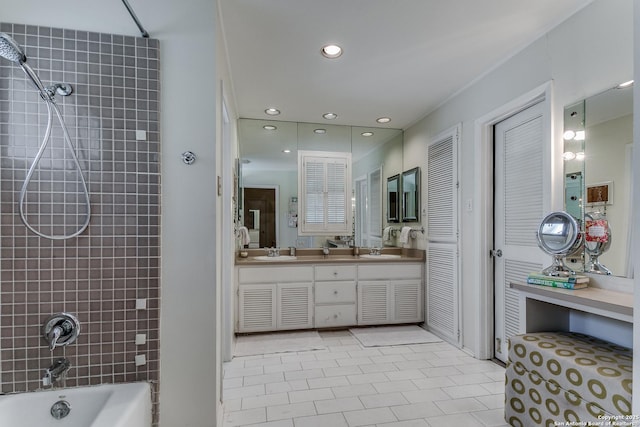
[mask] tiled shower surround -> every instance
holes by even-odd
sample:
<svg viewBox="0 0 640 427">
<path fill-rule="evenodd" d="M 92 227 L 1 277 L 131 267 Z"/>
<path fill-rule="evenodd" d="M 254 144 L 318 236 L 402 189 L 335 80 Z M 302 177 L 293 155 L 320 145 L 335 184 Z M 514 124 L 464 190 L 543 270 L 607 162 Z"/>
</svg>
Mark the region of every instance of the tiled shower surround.
<svg viewBox="0 0 640 427">
<path fill-rule="evenodd" d="M 9 34 L 24 48 L 28 61 L 46 85 L 65 81 L 73 86 L 73 95 L 66 97 L 56 96 L 74 143 L 90 194 L 92 217 L 88 229 L 79 236 L 68 240 L 46 240 L 26 230 L 18 215 L 18 194 L 45 132 L 46 106 L 17 64 L 0 58 L 0 347 L 1 391 L 6 393 L 41 389 L 43 373 L 55 358 L 67 357 L 73 364 L 64 385 L 73 386 L 120 382 L 151 381 L 154 385 L 154 401 L 157 402 L 159 371 L 159 310 L 160 302 L 159 269 L 160 197 L 159 150 L 159 45 L 157 40 L 62 29 L 1 23 L 0 31 Z M 43 231 L 56 233 L 75 230 L 85 213 L 77 175 L 58 123 L 54 121 L 53 139 L 27 190 L 27 211 L 30 221 Z M 50 351 L 42 336 L 41 326 L 48 317 L 58 311 L 76 314 L 81 324 L 81 333 L 76 343 Z M 146 356 L 146 364 L 137 367 L 134 361 L 137 354 Z M 146 343 L 136 346 L 136 334 L 146 334 Z M 146 300 L 146 309 L 136 309 L 136 300 Z"/>
</svg>

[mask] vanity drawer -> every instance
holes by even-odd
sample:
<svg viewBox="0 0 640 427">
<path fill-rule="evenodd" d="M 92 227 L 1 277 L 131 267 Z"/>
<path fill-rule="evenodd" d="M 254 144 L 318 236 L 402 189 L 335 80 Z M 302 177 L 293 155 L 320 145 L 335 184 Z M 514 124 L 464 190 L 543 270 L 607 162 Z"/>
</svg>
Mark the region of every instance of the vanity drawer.
<svg viewBox="0 0 640 427">
<path fill-rule="evenodd" d="M 351 280 L 355 280 L 356 276 L 356 265 L 334 265 L 330 266 L 315 266 L 315 280 L 318 281 Z"/>
<path fill-rule="evenodd" d="M 318 328 L 328 327 L 349 326 L 356 325 L 356 308 L 355 304 L 347 304 L 343 305 L 315 306 L 315 327 Z"/>
<path fill-rule="evenodd" d="M 359 265 L 358 270 L 358 276 L 359 280 L 372 280 L 395 279 L 418 279 L 422 277 L 422 265 L 417 263 L 395 264 L 382 263 L 374 265 Z"/>
<path fill-rule="evenodd" d="M 296 282 L 311 282 L 313 277 L 313 271 L 312 267 L 295 267 L 275 266 L 268 267 L 244 267 L 239 269 L 238 275 L 239 283 L 273 283 Z"/>
<path fill-rule="evenodd" d="M 315 304 L 332 303 L 348 303 L 352 302 L 355 303 L 356 299 L 356 287 L 355 282 L 316 282 L 315 287 Z"/>
</svg>

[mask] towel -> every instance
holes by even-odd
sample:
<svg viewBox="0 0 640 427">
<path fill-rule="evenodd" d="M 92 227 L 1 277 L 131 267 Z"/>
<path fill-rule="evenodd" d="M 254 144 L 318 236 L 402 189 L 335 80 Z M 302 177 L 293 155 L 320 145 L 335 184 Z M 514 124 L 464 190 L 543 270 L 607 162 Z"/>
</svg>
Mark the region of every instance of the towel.
<svg viewBox="0 0 640 427">
<path fill-rule="evenodd" d="M 390 235 L 391 227 L 388 226 L 383 229 L 383 233 L 382 240 L 385 241 L 389 241 L 390 239 Z"/>
<path fill-rule="evenodd" d="M 238 236 L 240 240 L 241 244 L 242 248 L 243 247 L 250 244 L 251 240 L 248 228 L 244 226 L 242 226 L 238 228 Z"/>
<path fill-rule="evenodd" d="M 410 233 L 412 229 L 410 228 L 412 227 L 402 227 L 400 235 L 399 243 L 404 244 L 408 243 Z"/>
</svg>

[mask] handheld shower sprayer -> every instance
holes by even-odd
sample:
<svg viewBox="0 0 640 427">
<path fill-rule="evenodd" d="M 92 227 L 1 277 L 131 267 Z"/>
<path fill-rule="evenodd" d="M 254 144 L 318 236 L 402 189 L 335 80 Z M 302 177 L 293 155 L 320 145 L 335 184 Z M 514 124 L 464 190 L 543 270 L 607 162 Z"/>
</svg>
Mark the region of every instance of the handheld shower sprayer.
<svg viewBox="0 0 640 427">
<path fill-rule="evenodd" d="M 64 83 L 56 83 L 46 87 L 37 74 L 27 62 L 27 57 L 20 45 L 8 34 L 0 32 L 0 56 L 19 65 L 38 91 L 47 106 L 48 117 L 46 130 L 41 145 L 27 174 L 19 195 L 19 207 L 20 217 L 25 226 L 38 236 L 52 240 L 61 240 L 79 236 L 87 227 L 90 220 L 91 212 L 88 188 L 73 145 L 61 113 L 54 99 L 56 93 L 65 96 L 70 95 L 72 91 L 72 86 Z M 59 235 L 47 234 L 38 230 L 28 221 L 24 206 L 28 186 L 51 138 L 53 114 L 54 110 L 63 132 L 66 145 L 70 151 L 74 165 L 78 172 L 80 184 L 81 184 L 86 208 L 86 219 L 74 233 Z"/>
</svg>

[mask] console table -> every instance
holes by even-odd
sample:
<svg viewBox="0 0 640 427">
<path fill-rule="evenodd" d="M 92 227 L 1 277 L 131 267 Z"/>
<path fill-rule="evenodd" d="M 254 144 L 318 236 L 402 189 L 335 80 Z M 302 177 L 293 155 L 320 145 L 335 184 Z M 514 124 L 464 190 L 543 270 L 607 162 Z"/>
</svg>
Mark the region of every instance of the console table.
<svg viewBox="0 0 640 427">
<path fill-rule="evenodd" d="M 548 331 L 566 331 L 581 332 L 600 337 L 614 335 L 620 337 L 618 344 L 631 346 L 633 323 L 633 294 L 592 287 L 572 290 L 519 283 L 510 283 L 511 288 L 519 291 L 520 317 L 520 333 Z"/>
</svg>

